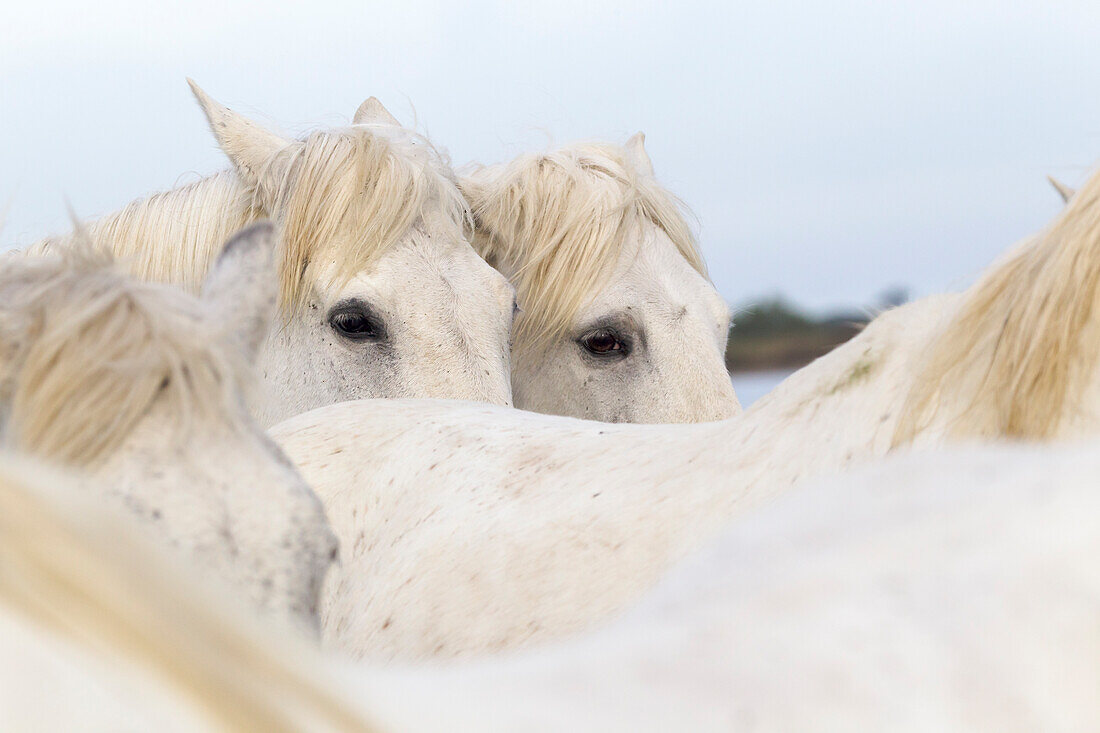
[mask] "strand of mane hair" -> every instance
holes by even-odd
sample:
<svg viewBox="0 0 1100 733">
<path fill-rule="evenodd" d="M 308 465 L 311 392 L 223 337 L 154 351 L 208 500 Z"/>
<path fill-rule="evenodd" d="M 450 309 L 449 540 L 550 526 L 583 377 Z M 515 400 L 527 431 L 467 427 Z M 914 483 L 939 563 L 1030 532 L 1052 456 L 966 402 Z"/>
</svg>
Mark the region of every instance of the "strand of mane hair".
<svg viewBox="0 0 1100 733">
<path fill-rule="evenodd" d="M 1046 440 L 1057 436 L 1073 406 L 1079 404 L 1100 357 L 1100 340 L 1092 323 L 1100 290 L 1100 175 L 1094 175 L 1049 227 L 1020 248 L 968 291 L 958 312 L 933 343 L 905 401 L 894 437 L 894 446 L 909 443 L 935 421 L 945 419 L 946 434 L 953 438 L 999 438 Z"/>
<path fill-rule="evenodd" d="M 363 126 L 315 131 L 300 140 L 292 141 L 258 172 L 256 181 L 244 181 L 235 171 L 223 171 L 184 186 L 148 196 L 86 225 L 89 235 L 97 245 L 109 248 L 129 273 L 143 280 L 168 282 L 196 292 L 226 241 L 238 230 L 265 217 L 279 226 L 279 301 L 284 317 L 305 306 L 312 286 L 327 278 L 337 287 L 363 271 L 405 236 L 416 220 L 438 209 L 460 237 L 468 223 L 466 206 L 443 155 L 417 134 L 406 130 L 403 137 L 384 137 Z M 28 252 L 36 255 L 67 244 L 71 238 L 61 237 L 36 243 Z"/>
<path fill-rule="evenodd" d="M 220 251 L 223 243 L 239 230 L 263 217 L 264 212 L 254 191 L 242 185 L 234 172 L 222 171 L 198 181 L 137 199 L 120 209 L 82 225 L 80 235 L 88 237 L 96 246 L 109 251 L 130 274 L 142 280 L 174 284 L 192 292 L 196 292 Z M 28 250 L 28 254 L 39 254 L 72 245 L 77 236 L 65 235 L 47 239 L 37 243 Z"/>
</svg>

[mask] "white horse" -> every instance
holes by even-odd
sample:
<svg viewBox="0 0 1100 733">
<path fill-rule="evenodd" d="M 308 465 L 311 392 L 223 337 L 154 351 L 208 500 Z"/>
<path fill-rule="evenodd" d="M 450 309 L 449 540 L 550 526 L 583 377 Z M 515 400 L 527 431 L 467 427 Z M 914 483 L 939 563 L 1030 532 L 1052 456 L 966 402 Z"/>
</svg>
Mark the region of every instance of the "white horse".
<svg viewBox="0 0 1100 733">
<path fill-rule="evenodd" d="M 168 552 L 146 532 L 138 531 L 132 520 L 87 493 L 83 483 L 20 456 L 0 452 L 0 660 L 0 730 L 30 733 L 70 730 L 101 731 L 169 731 L 226 730 L 283 732 L 376 730 L 355 708 L 339 697 L 313 644 L 259 622 L 249 611 Z"/>
<path fill-rule="evenodd" d="M 209 274 L 201 300 L 166 285 L 135 282 L 112 266 L 111 258 L 84 244 L 38 258 L 10 258 L 0 269 L 0 441 L 9 448 L 76 469 L 85 477 L 88 493 L 101 494 L 140 518 L 156 536 L 175 546 L 204 569 L 236 587 L 262 611 L 316 630 L 316 603 L 322 581 L 337 549 L 318 499 L 245 409 L 242 392 L 253 380 L 251 368 L 275 309 L 274 229 L 259 223 L 231 240 Z"/>
<path fill-rule="evenodd" d="M 281 225 L 279 280 L 281 317 L 259 354 L 264 384 L 252 407 L 265 425 L 312 408 L 344 400 L 373 397 L 425 397 L 465 399 L 510 404 L 509 343 L 514 296 L 511 286 L 473 251 L 465 237 L 466 204 L 444 159 L 427 140 L 401 127 L 373 97 L 362 105 L 349 128 L 314 132 L 298 141 L 281 138 L 215 102 L 192 82 L 192 88 L 221 147 L 234 169 L 137 202 L 88 226 L 92 239 L 109 247 L 141 278 L 198 287 L 227 236 L 249 223 L 267 217 Z"/>
<path fill-rule="evenodd" d="M 807 477 L 829 474 L 907 443 L 1003 436 L 1032 440 L 1088 434 L 1100 424 L 1100 312 L 1092 311 L 1100 290 L 1100 177 L 1094 177 L 1044 233 L 1024 244 L 963 295 L 936 296 L 886 312 L 851 341 L 798 372 L 742 416 L 708 425 L 651 427 L 598 424 L 476 405 L 415 401 L 345 403 L 318 410 L 275 426 L 272 432 L 320 496 L 344 550 L 344 562 L 326 583 L 321 618 L 328 641 L 357 655 L 421 657 L 506 648 L 579 630 L 629 603 L 670 565 L 743 510 Z"/>
<path fill-rule="evenodd" d="M 513 392 L 517 408 L 608 422 L 695 422 L 724 419 L 741 411 L 723 361 L 730 321 L 729 309 L 707 277 L 704 261 L 676 200 L 658 184 L 640 132 L 623 147 L 606 144 L 577 144 L 547 153 L 522 156 L 507 164 L 481 168 L 460 179 L 460 186 L 472 208 L 475 221 L 474 247 L 516 286 L 520 310 L 513 328 Z"/>
<path fill-rule="evenodd" d="M 1096 445 L 1070 451 L 981 450 L 969 454 L 913 456 L 827 486 L 799 491 L 730 529 L 723 539 L 669 577 L 638 609 L 606 630 L 556 649 L 443 669 L 357 668 L 324 660 L 292 636 L 272 632 L 161 552 L 157 544 L 60 476 L 7 454 L 0 461 L 0 671 L 0 730 L 193 730 L 205 728 L 276 731 L 651 730 L 805 729 L 838 730 L 1094 730 L 1100 723 L 1095 693 L 1100 681 L 1100 639 L 1095 632 L 1100 504 Z"/>
<path fill-rule="evenodd" d="M 821 486 L 804 487 L 731 526 L 717 542 L 673 572 L 640 605 L 608 627 L 570 643 L 474 663 L 398 671 L 375 669 L 361 675 L 359 686 L 374 699 L 372 714 L 392 729 L 417 733 L 432 731 L 964 731 L 1100 731 L 1100 637 L 1096 625 L 1100 594 L 1100 446 L 1094 442 L 1070 449 L 1006 447 L 904 456 Z"/>
</svg>

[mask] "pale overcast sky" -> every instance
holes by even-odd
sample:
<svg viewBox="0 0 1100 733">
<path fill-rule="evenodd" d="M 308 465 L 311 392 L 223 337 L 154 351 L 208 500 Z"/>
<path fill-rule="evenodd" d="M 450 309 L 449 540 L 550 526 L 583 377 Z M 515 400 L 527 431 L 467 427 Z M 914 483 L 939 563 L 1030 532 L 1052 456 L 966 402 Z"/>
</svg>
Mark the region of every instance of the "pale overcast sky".
<svg viewBox="0 0 1100 733">
<path fill-rule="evenodd" d="M 660 179 L 689 203 L 699 220 L 701 240 L 717 286 L 733 304 L 780 291 L 815 309 L 869 302 L 884 288 L 901 283 L 921 294 L 964 285 L 997 254 L 1047 221 L 1059 207 L 1043 176 L 1052 172 L 1077 185 L 1100 157 L 1100 2 L 941 1 L 899 2 L 537 2 L 268 2 L 252 4 L 199 0 L 162 8 L 152 3 L 102 0 L 96 3 L 26 2 L 0 11 L 0 205 L 7 205 L 2 243 L 23 244 L 66 227 L 65 198 L 84 216 L 95 215 L 225 166 L 183 79 L 191 75 L 216 99 L 290 134 L 346 121 L 365 96 L 376 95 L 405 123 L 414 123 L 448 151 L 455 163 L 500 161 L 549 144 L 596 138 L 620 141 L 642 129 Z"/>
</svg>

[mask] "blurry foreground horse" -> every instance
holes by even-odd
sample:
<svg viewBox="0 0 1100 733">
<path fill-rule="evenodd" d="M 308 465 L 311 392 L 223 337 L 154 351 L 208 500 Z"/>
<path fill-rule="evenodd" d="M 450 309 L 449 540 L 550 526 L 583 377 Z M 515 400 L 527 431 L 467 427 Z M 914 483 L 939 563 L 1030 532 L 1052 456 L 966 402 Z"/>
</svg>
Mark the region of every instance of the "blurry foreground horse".
<svg viewBox="0 0 1100 733">
<path fill-rule="evenodd" d="M 23 458 L 0 453 L 0 660 L 0 730 L 32 733 L 64 730 L 127 731 L 372 731 L 372 727 L 335 693 L 314 648 L 284 632 L 274 633 L 241 607 L 205 585 L 193 568 L 184 566 L 124 516 L 115 513 L 68 476 Z"/>
<path fill-rule="evenodd" d="M 903 457 L 855 475 L 796 491 L 741 522 L 676 571 L 626 617 L 596 633 L 561 646 L 448 667 L 400 668 L 362 667 L 320 658 L 315 649 L 267 629 L 160 552 L 158 547 L 55 473 L 5 454 L 0 466 L 0 729 L 26 731 L 80 729 L 124 730 L 405 731 L 597 731 L 861 729 L 964 731 L 1093 730 L 1100 724 L 1094 693 L 1100 683 L 1100 639 L 1094 629 L 1100 582 L 1094 559 L 1100 550 L 1100 464 L 1095 443 L 1073 449 L 987 449 Z"/>
<path fill-rule="evenodd" d="M 492 659 L 400 671 L 373 670 L 361 676 L 361 687 L 375 697 L 372 713 L 395 730 L 410 731 L 732 731 L 1087 731 L 1100 729 L 1100 637 L 1095 626 L 1100 590 L 1100 446 L 1093 442 L 1069 448 L 987 447 L 903 456 L 818 486 L 804 487 L 731 526 L 718 541 L 682 565 L 620 620 L 576 641 Z"/>
</svg>

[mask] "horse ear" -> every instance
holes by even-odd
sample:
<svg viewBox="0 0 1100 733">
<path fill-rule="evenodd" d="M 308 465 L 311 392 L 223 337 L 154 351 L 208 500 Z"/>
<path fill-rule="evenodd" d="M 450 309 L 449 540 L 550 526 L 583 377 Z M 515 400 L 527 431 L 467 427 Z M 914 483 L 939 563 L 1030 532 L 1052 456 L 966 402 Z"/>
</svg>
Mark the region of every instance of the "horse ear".
<svg viewBox="0 0 1100 733">
<path fill-rule="evenodd" d="M 1064 203 L 1068 203 L 1070 199 L 1075 195 L 1076 191 L 1072 188 L 1059 181 L 1052 176 L 1047 175 L 1047 179 L 1056 190 L 1063 200 Z"/>
<path fill-rule="evenodd" d="M 639 131 L 628 139 L 625 146 L 629 159 L 638 171 L 651 176 L 654 175 L 654 170 L 650 159 L 644 147 L 645 139 L 645 134 Z"/>
<path fill-rule="evenodd" d="M 275 264 L 275 227 L 269 222 L 261 222 L 245 228 L 229 239 L 204 282 L 201 297 L 208 308 L 210 322 L 216 333 L 241 350 L 248 361 L 253 361 L 266 337 L 275 313 L 277 294 L 277 278 Z"/>
<path fill-rule="evenodd" d="M 353 124 L 386 124 L 390 125 L 401 126 L 401 124 L 384 106 L 376 97 L 372 96 L 359 106 L 353 118 Z"/>
<path fill-rule="evenodd" d="M 280 181 L 283 171 L 271 168 L 278 154 L 293 143 L 271 132 L 220 104 L 209 96 L 192 80 L 188 79 L 189 85 L 205 115 L 219 146 L 231 161 L 242 179 L 251 186 L 260 186 L 265 173 Z"/>
</svg>

